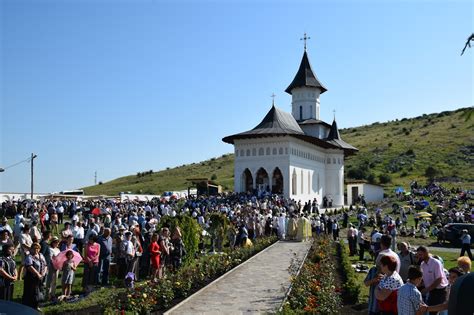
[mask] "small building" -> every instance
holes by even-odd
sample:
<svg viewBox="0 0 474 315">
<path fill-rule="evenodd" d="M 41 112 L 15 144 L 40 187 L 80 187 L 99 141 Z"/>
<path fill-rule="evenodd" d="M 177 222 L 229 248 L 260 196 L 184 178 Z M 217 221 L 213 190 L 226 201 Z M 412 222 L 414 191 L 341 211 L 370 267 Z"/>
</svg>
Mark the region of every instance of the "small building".
<svg viewBox="0 0 474 315">
<path fill-rule="evenodd" d="M 383 200 L 384 196 L 384 188 L 381 186 L 367 183 L 363 181 L 357 182 L 351 182 L 347 184 L 347 204 L 355 204 L 359 196 L 364 196 L 364 198 L 367 203 L 372 202 L 379 202 Z"/>
<path fill-rule="evenodd" d="M 222 186 L 212 181 L 207 178 L 193 178 L 189 179 L 185 179 L 193 186 L 196 187 L 196 193 L 198 196 L 201 195 L 216 195 L 222 193 Z M 191 193 L 191 187 L 188 187 L 188 195 L 192 194 Z"/>
</svg>

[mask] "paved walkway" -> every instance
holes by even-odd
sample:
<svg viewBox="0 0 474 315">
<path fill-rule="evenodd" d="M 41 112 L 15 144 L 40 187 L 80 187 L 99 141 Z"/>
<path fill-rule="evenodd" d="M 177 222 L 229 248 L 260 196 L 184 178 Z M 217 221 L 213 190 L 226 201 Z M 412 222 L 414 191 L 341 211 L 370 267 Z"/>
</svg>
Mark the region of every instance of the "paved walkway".
<svg viewBox="0 0 474 315">
<path fill-rule="evenodd" d="M 224 276 L 210 284 L 164 314 L 178 315 L 187 314 L 260 314 L 276 311 L 283 300 L 290 284 L 288 268 L 291 263 L 292 258 L 296 257 L 302 260 L 311 246 L 311 242 L 278 242 L 234 269 Z"/>
</svg>

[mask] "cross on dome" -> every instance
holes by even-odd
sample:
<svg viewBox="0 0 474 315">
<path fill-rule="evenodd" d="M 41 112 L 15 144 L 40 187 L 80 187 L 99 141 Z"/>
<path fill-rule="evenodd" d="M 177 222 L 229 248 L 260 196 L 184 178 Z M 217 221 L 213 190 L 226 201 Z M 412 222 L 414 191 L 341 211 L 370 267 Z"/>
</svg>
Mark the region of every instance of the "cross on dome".
<svg viewBox="0 0 474 315">
<path fill-rule="evenodd" d="M 299 39 L 304 41 L 304 49 L 306 52 L 307 48 L 307 40 L 311 39 L 311 37 L 307 36 L 306 32 L 304 33 L 304 37 Z"/>
<path fill-rule="evenodd" d="M 275 102 L 274 103 L 275 99 L 275 95 L 276 96 L 273 92 L 271 96 L 272 98 L 272 106 L 274 106 Z"/>
</svg>

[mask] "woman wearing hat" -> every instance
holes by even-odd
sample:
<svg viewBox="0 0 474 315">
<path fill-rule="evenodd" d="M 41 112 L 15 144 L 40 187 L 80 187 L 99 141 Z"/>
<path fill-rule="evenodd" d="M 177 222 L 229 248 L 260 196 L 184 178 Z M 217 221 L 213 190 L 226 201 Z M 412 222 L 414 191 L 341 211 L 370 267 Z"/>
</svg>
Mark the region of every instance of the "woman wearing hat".
<svg viewBox="0 0 474 315">
<path fill-rule="evenodd" d="M 43 294 L 41 290 L 41 284 L 45 276 L 47 271 L 45 258 L 40 252 L 40 247 L 39 243 L 34 242 L 31 246 L 30 253 L 26 257 L 24 263 L 26 270 L 24 278 L 24 288 L 23 295 L 22 304 L 29 306 L 35 309 L 37 309 L 39 305 L 39 302 L 43 300 Z"/>
<path fill-rule="evenodd" d="M 50 246 L 49 250 L 51 259 L 47 262 L 48 274 L 47 272 L 46 291 L 46 295 L 49 300 L 49 298 L 53 298 L 55 297 L 56 285 L 57 280 L 59 271 L 54 268 L 52 261 L 60 252 L 60 251 L 59 247 L 58 249 L 59 241 L 58 237 L 54 236 L 51 240 L 50 242 Z"/>
</svg>

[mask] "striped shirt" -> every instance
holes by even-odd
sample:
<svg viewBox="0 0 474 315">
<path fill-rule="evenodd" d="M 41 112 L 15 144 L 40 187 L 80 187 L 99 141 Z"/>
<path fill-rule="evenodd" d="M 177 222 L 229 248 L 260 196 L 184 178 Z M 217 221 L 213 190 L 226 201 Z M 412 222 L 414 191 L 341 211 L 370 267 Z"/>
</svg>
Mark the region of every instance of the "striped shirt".
<svg viewBox="0 0 474 315">
<path fill-rule="evenodd" d="M 398 314 L 409 315 L 415 315 L 419 308 L 422 302 L 422 296 L 419 290 L 412 283 L 408 282 L 399 288 L 398 292 L 397 301 Z"/>
</svg>

